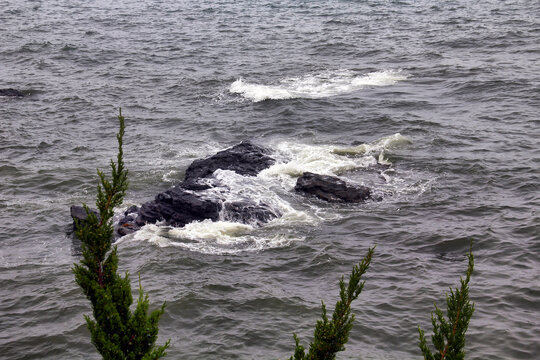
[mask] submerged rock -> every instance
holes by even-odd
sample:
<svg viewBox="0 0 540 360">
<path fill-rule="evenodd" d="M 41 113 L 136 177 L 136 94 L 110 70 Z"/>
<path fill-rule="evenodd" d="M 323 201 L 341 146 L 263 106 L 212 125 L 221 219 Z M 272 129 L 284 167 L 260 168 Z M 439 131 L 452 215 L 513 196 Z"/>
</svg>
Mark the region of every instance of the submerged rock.
<svg viewBox="0 0 540 360">
<path fill-rule="evenodd" d="M 0 89 L 0 96 L 20 97 L 24 97 L 24 93 L 18 90 L 11 88 L 7 88 L 5 89 Z"/>
<path fill-rule="evenodd" d="M 305 172 L 297 181 L 295 188 L 296 191 L 315 196 L 323 200 L 330 202 L 339 202 L 356 203 L 365 201 L 371 198 L 371 189 L 363 186 L 356 186 L 348 184 L 337 177 L 324 175 L 315 174 L 310 172 Z"/>
</svg>

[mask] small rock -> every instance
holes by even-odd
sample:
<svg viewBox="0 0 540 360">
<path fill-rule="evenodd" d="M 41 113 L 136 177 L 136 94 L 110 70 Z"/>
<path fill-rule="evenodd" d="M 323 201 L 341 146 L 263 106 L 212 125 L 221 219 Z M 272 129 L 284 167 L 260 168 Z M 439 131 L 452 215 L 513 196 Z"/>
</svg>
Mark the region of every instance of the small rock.
<svg viewBox="0 0 540 360">
<path fill-rule="evenodd" d="M 133 205 L 129 207 L 124 213 L 125 216 L 128 216 L 129 214 L 138 213 L 139 209 L 139 207 L 135 205 Z"/>
</svg>

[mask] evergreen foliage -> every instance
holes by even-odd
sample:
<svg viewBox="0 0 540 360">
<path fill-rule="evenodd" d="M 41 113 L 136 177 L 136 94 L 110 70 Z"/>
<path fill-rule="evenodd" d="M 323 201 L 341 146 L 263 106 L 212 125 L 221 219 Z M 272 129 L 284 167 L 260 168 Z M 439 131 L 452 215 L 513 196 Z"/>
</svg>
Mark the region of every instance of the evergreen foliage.
<svg viewBox="0 0 540 360">
<path fill-rule="evenodd" d="M 474 266 L 474 258 L 472 252 L 472 244 L 468 256 L 468 266 L 465 279 L 460 278 L 461 287 L 454 290 L 450 287 L 450 294 L 446 296 L 448 321 L 435 303 L 435 311 L 431 316 L 433 327 L 432 343 L 437 351 L 434 355 L 427 345 L 426 339 L 422 330 L 418 328 L 420 340 L 419 346 L 423 354 L 425 360 L 463 360 L 465 357 L 464 346 L 465 348 L 465 336 L 470 320 L 474 311 L 474 304 L 470 304 L 468 286 Z"/>
<path fill-rule="evenodd" d="M 99 180 L 96 205 L 99 211 L 99 218 L 85 205 L 87 220 L 76 224 L 76 234 L 82 243 L 82 259 L 80 264 L 74 264 L 73 272 L 77 283 L 91 303 L 93 311 L 93 320 L 90 316 L 84 315 L 91 334 L 91 340 L 103 358 L 113 360 L 158 359 L 164 356 L 169 344 L 169 340 L 162 346 L 155 346 L 158 332 L 158 321 L 164 311 L 165 303 L 159 309 L 148 314 L 149 301 L 147 294 L 145 297 L 139 277 L 139 296 L 134 313 L 129 309 L 133 302 L 128 272 L 123 278 L 117 273 L 118 265 L 117 248 L 111 246 L 114 231 L 112 221 L 114 207 L 121 206 L 128 185 L 127 176 L 128 172 L 124 167 L 122 146 L 125 127 L 120 108 L 118 117 L 120 129 L 117 135 L 118 145 L 117 162 L 111 161 L 112 182 L 108 180 L 103 172 L 98 170 Z"/>
<path fill-rule="evenodd" d="M 369 249 L 367 254 L 359 264 L 354 266 L 350 276 L 348 284 L 346 288 L 343 275 L 340 281 L 340 300 L 338 300 L 331 320 L 328 319 L 325 305 L 322 301 L 322 319 L 317 321 L 316 327 L 314 333 L 314 340 L 310 345 L 308 353 L 306 355 L 304 346 L 299 344 L 299 340 L 296 334 L 293 335 L 296 343 L 295 351 L 290 360 L 332 360 L 336 358 L 336 353 L 345 350 L 345 344 L 348 340 L 350 330 L 356 315 L 351 314 L 351 303 L 359 296 L 363 289 L 365 281 L 360 282 L 362 275 L 366 272 L 369 267 L 375 247 Z"/>
</svg>

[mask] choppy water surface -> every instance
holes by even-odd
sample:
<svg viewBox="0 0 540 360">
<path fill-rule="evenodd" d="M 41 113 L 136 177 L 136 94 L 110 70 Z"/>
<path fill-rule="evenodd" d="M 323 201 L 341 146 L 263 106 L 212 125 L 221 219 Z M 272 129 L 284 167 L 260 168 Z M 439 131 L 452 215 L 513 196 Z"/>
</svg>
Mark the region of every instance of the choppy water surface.
<svg viewBox="0 0 540 360">
<path fill-rule="evenodd" d="M 332 307 L 336 300 L 339 275 L 349 272 L 372 245 L 378 245 L 364 291 L 354 307 L 357 318 L 343 359 L 392 359 L 419 358 L 417 325 L 431 333 L 429 313 L 435 301 L 444 307 L 444 294 L 465 271 L 469 238 L 474 238 L 475 270 L 470 289 L 476 308 L 467 337 L 467 359 L 534 359 L 540 351 L 540 195 L 538 187 L 540 175 L 540 42 L 539 3 L 534 1 L 451 1 L 438 4 L 426 1 L 351 1 L 193 2 L 168 0 L 159 2 L 5 1 L 0 5 L 0 88 L 18 88 L 29 94 L 23 98 L 0 98 L 0 322 L 0 348 L 4 359 L 97 359 L 82 318 L 90 309 L 69 269 L 77 260 L 78 244 L 70 237 L 69 205 L 94 202 L 97 167 L 104 168 L 115 153 L 116 110 L 120 105 L 127 120 L 125 152 L 131 180 L 125 206 L 144 202 L 182 179 L 190 162 L 247 139 L 271 148 L 277 163 L 253 179 L 222 170 L 216 174 L 232 191 L 226 196 L 255 199 L 272 205 L 283 215 L 264 227 L 225 221 L 194 223 L 180 229 L 150 226 L 118 243 L 122 271 L 139 272 L 154 307 L 166 300 L 168 306 L 160 326 L 160 343 L 171 338 L 170 359 L 286 358 L 293 353 L 293 331 L 308 343 L 323 300 Z M 357 205 L 338 205 L 301 197 L 292 191 L 296 179 L 304 170 L 337 175 L 353 183 L 371 186 L 384 200 Z"/>
</svg>

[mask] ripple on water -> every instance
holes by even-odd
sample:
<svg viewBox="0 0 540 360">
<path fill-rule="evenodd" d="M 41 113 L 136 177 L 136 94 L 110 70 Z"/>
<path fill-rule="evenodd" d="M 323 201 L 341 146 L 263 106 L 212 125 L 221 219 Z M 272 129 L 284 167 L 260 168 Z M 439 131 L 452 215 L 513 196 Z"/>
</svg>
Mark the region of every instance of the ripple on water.
<svg viewBox="0 0 540 360">
<path fill-rule="evenodd" d="M 289 204 L 291 217 L 244 233 L 229 234 L 218 224 L 198 224 L 198 231 L 147 227 L 143 241 L 127 240 L 119 243 L 121 271 L 130 270 L 135 289 L 138 271 L 155 307 L 162 301 L 169 303 L 161 324 L 160 339 L 172 338 L 170 353 L 189 358 L 284 358 L 291 355 L 294 331 L 308 343 L 323 300 L 331 307 L 336 301 L 338 279 L 376 243 L 377 247 L 364 292 L 353 308 L 358 315 L 344 357 L 399 359 L 417 356 L 416 325 L 429 329 L 433 302 L 444 305 L 444 292 L 463 275 L 471 236 L 477 264 L 470 291 L 477 307 L 467 337 L 467 356 L 472 359 L 532 359 L 538 352 L 537 304 L 540 297 L 534 286 L 539 265 L 538 170 L 538 35 L 535 3 L 466 2 L 444 3 L 367 2 L 303 3 L 286 1 L 246 6 L 245 1 L 187 3 L 169 0 L 131 5 L 9 2 L 0 11 L 0 42 L 2 88 L 17 88 L 27 95 L 19 98 L 0 97 L 1 119 L 0 140 L 0 280 L 0 343 L 6 359 L 31 358 L 86 358 L 95 354 L 81 315 L 90 312 L 87 301 L 74 284 L 70 268 L 81 250 L 70 234 L 69 205 L 94 202 L 96 167 L 107 169 L 107 159 L 115 156 L 114 130 L 119 106 L 127 118 L 125 155 L 131 181 L 126 202 L 140 204 L 181 180 L 189 163 L 247 138 L 274 149 L 278 164 L 252 181 L 230 177 L 230 186 L 260 191 L 249 195 Z M 296 175 L 308 170 L 337 175 L 353 183 L 370 185 L 383 195 L 382 201 L 350 206 L 328 204 L 293 193 Z M 411 142 L 387 146 L 377 141 L 398 133 Z M 182 245 L 161 247 L 147 240 L 159 237 Z"/>
</svg>

